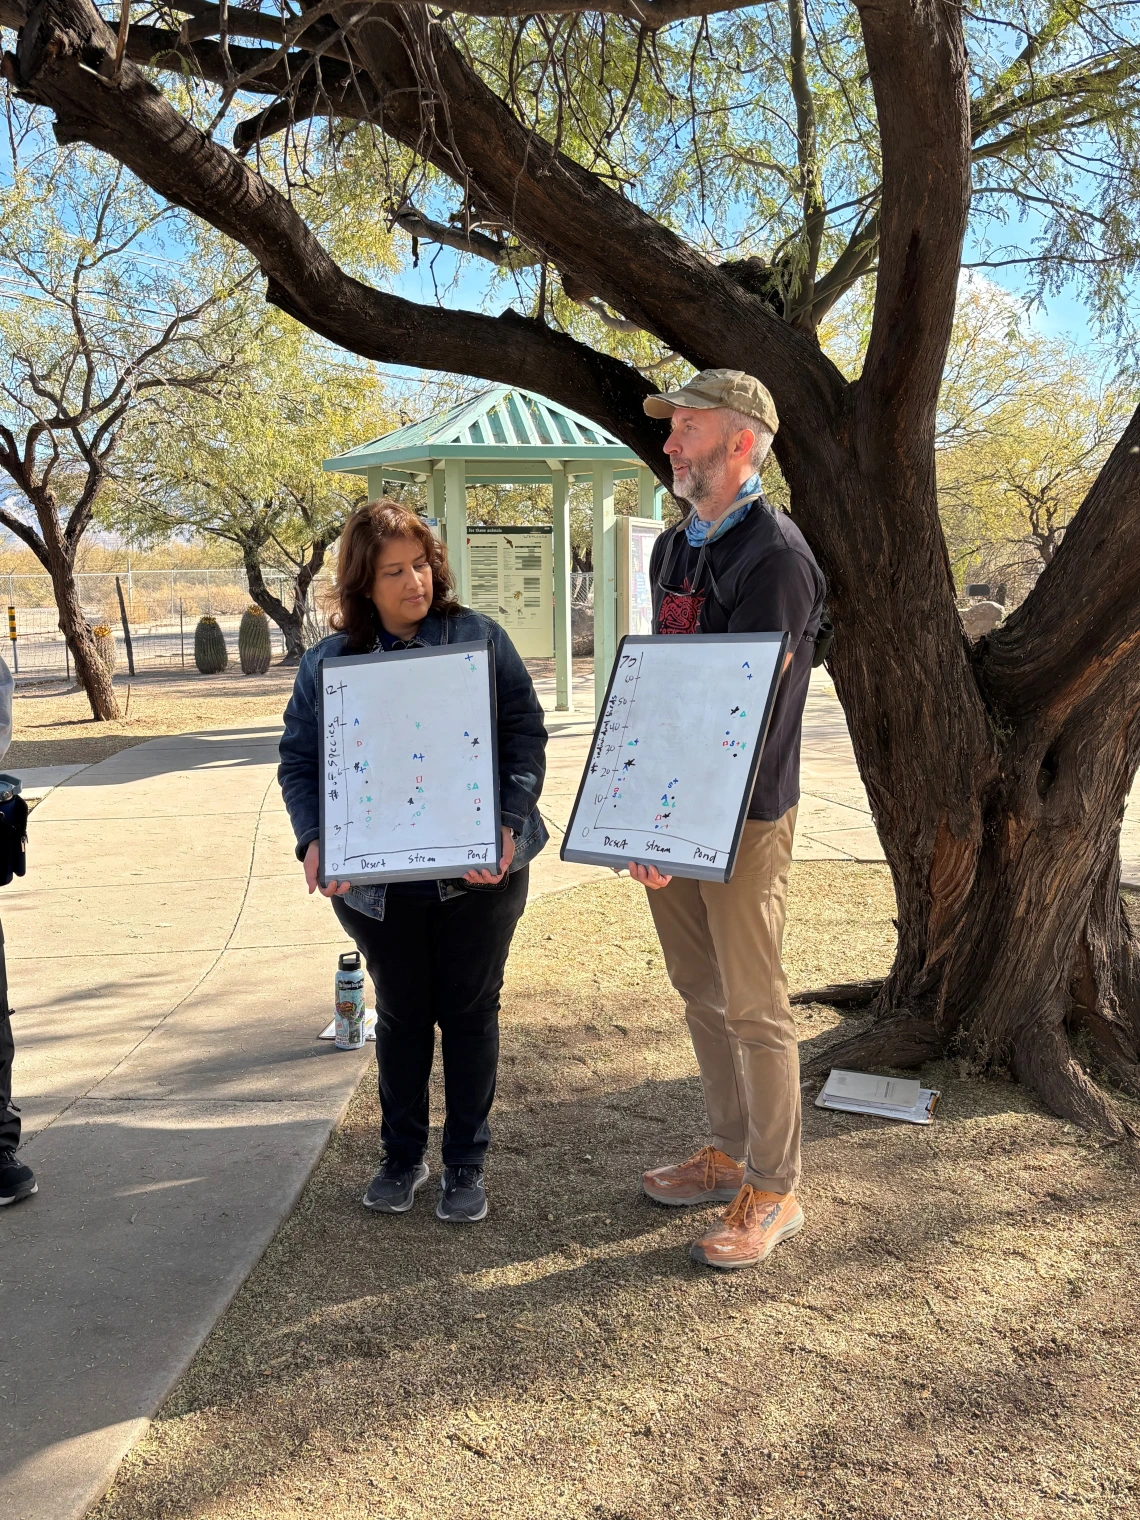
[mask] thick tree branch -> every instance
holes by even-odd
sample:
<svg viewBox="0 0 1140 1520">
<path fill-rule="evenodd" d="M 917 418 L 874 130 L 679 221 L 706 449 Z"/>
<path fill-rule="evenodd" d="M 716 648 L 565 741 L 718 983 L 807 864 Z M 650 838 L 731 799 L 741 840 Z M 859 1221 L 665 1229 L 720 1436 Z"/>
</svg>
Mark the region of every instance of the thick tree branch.
<svg viewBox="0 0 1140 1520">
<path fill-rule="evenodd" d="M 466 253 L 474 254 L 501 269 L 516 269 L 530 267 L 540 262 L 536 255 L 524 248 L 503 243 L 475 229 L 465 230 L 428 218 L 411 205 L 405 205 L 394 217 L 395 224 L 414 238 L 432 242 Z"/>
<path fill-rule="evenodd" d="M 816 113 L 807 66 L 808 32 L 804 0 L 788 0 L 791 69 L 790 80 L 796 111 L 797 160 L 803 221 L 804 265 L 789 296 L 787 315 L 792 322 L 813 327 L 812 308 L 826 218 L 818 159 Z"/>
<path fill-rule="evenodd" d="M 872 269 L 878 254 L 879 242 L 879 216 L 877 211 L 853 233 L 846 247 L 827 272 L 814 286 L 812 310 L 812 325 L 817 326 L 841 297 Z"/>
<path fill-rule="evenodd" d="M 861 417 L 874 419 L 879 437 L 911 462 L 916 482 L 932 475 L 936 407 L 956 301 L 961 249 L 969 207 L 969 98 L 960 11 L 945 0 L 857 0 L 877 109 L 883 164 L 879 263 L 873 323 L 856 402 Z"/>
<path fill-rule="evenodd" d="M 1136 593 L 1140 560 L 1140 408 L 1137 409 L 1027 600 L 985 641 L 979 677 L 996 710 L 1013 722 L 1043 713 L 1058 725 L 1128 661 L 1134 666 L 1140 657 L 1140 596 Z"/>
<path fill-rule="evenodd" d="M 628 367 L 514 317 L 495 319 L 418 307 L 346 279 L 278 195 L 174 113 L 154 88 L 128 64 L 113 91 L 77 55 L 85 47 L 96 60 L 110 52 L 110 32 L 87 0 L 43 0 L 24 27 L 12 81 L 56 112 L 61 136 L 86 140 L 123 161 L 160 193 L 193 211 L 251 249 L 270 280 L 270 298 L 317 331 L 366 356 L 534 384 L 599 420 L 606 419 L 659 468 L 654 430 L 633 415 L 648 386 Z M 819 437 L 845 388 L 843 378 L 810 340 L 798 334 L 690 247 L 592 174 L 533 138 L 471 71 L 438 26 L 408 43 L 430 48 L 437 76 L 429 138 L 425 139 L 424 91 L 406 50 L 393 45 L 392 26 L 408 28 L 406 14 L 388 8 L 383 21 L 359 28 L 352 43 L 383 98 L 382 129 L 402 142 L 417 144 L 448 172 L 457 173 L 469 157 L 478 170 L 465 169 L 469 192 L 515 227 L 522 240 L 579 277 L 611 307 L 699 365 L 728 364 L 760 373 L 773 390 L 788 427 Z M 638 255 L 628 264 L 609 255 L 616 243 Z"/>
<path fill-rule="evenodd" d="M 237 158 L 180 117 L 136 68 L 127 63 L 117 86 L 110 88 L 81 59 L 106 53 L 114 36 L 86 0 L 62 0 L 39 8 L 22 34 L 17 59 L 7 59 L 8 76 L 22 93 L 54 110 L 60 141 L 85 141 L 121 160 L 156 191 L 247 246 L 267 277 L 269 299 L 299 320 L 350 351 L 385 362 L 413 364 L 534 387 L 613 428 L 650 463 L 659 469 L 661 427 L 643 415 L 640 400 L 654 388 L 631 367 L 510 312 L 499 318 L 423 306 L 370 288 L 341 271 L 285 199 Z"/>
<path fill-rule="evenodd" d="M 292 128 L 311 117 L 324 115 L 351 120 L 361 120 L 380 113 L 370 82 L 358 75 L 353 76 L 345 65 L 330 65 L 325 60 L 321 67 L 319 81 L 311 81 L 311 76 L 304 73 L 289 88 L 288 92 L 262 111 L 238 123 L 234 130 L 233 145 L 236 151 L 244 155 L 260 142 Z"/>
<path fill-rule="evenodd" d="M 516 269 L 532 267 L 540 262 L 537 256 L 518 245 L 505 244 L 475 229 L 467 231 L 428 218 L 411 206 L 401 210 L 395 217 L 395 223 L 414 238 L 429 241 L 480 257 L 499 268 Z M 646 331 L 640 324 L 613 314 L 597 299 L 579 289 L 572 279 L 564 279 L 563 286 L 566 295 L 594 315 L 610 330 L 632 334 Z M 648 367 L 638 366 L 644 373 Z"/>
<path fill-rule="evenodd" d="M 679 21 L 735 11 L 756 4 L 758 0 L 456 0 L 446 6 L 448 11 L 485 18 L 524 18 L 529 16 L 589 13 L 619 17 L 651 32 Z M 256 15 L 252 24 L 240 9 L 229 12 L 228 23 L 231 34 L 262 37 L 268 40 L 280 40 L 282 27 L 273 17 Z M 212 19 L 211 30 L 217 31 L 219 7 L 191 2 L 176 3 L 173 8 L 201 19 L 204 25 Z M 406 0 L 413 5 L 436 8 L 433 0 Z M 246 30 L 251 24 L 260 29 Z"/>
<path fill-rule="evenodd" d="M 353 34 L 353 51 L 386 101 L 382 129 L 425 154 L 445 173 L 462 180 L 466 193 L 500 216 L 524 244 L 573 277 L 610 307 L 701 367 L 724 364 L 758 373 L 773 391 L 782 415 L 797 429 L 803 416 L 813 436 L 818 436 L 820 400 L 831 416 L 845 386 L 842 377 L 808 337 L 792 330 L 762 299 L 743 292 L 730 276 L 612 187 L 526 129 L 467 63 L 441 27 L 430 25 L 420 13 L 393 8 L 382 23 L 367 20 Z M 393 29 L 407 42 L 403 50 L 393 46 Z M 430 133 L 425 132 L 425 114 L 430 108 Z"/>
<path fill-rule="evenodd" d="M 0 523 L 22 541 L 34 554 L 47 571 L 51 572 L 51 563 L 44 543 L 39 533 L 5 508 L 0 507 Z"/>
<path fill-rule="evenodd" d="M 321 59 L 329 99 L 343 103 L 345 116 L 372 119 L 382 131 L 414 150 L 502 216 L 524 245 L 573 276 L 612 308 L 700 366 L 718 362 L 761 371 L 784 411 L 793 417 L 805 383 L 835 405 L 843 380 L 811 342 L 796 335 L 759 299 L 752 301 L 751 323 L 740 323 L 741 290 L 692 248 L 590 172 L 535 138 L 470 68 L 446 33 L 419 11 L 377 4 L 352 34 L 361 90 L 347 85 L 348 70 Z M 252 89 L 286 95 L 306 65 L 306 54 L 294 54 L 268 72 L 230 47 L 236 66 L 250 74 Z M 198 43 L 193 50 L 194 68 L 224 87 L 230 75 L 217 44 Z M 283 110 L 240 132 L 236 144 L 245 152 L 259 133 L 289 124 Z M 616 243 L 641 255 L 628 280 L 618 282 L 622 264 L 608 252 Z M 152 36 L 152 60 L 169 42 Z M 133 27 L 127 53 L 141 60 Z M 368 77 L 374 89 L 374 102 L 368 99 Z M 310 100 L 305 109 L 327 109 Z"/>
</svg>

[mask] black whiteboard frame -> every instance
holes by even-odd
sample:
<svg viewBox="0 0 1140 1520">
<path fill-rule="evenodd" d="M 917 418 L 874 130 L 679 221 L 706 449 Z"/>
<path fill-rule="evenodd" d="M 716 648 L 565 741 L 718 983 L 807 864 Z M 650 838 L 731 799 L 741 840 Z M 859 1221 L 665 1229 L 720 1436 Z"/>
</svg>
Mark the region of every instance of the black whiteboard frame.
<svg viewBox="0 0 1140 1520">
<path fill-rule="evenodd" d="M 594 864 L 615 869 L 615 856 L 577 848 L 571 844 L 573 827 L 594 759 L 625 646 L 701 644 L 705 646 L 739 643 L 780 644 L 774 678 L 769 688 L 753 755 L 750 762 L 731 847 L 724 867 L 669 863 L 671 869 L 664 871 L 661 857 L 631 851 L 626 858 L 629 862 L 657 868 L 663 874 L 691 879 L 727 882 L 731 879 L 776 699 L 784 671 L 784 664 L 790 641 L 787 631 L 684 635 L 625 635 L 619 643 L 600 712 L 597 718 L 589 752 L 560 851 L 560 858 L 569 863 Z"/>
<path fill-rule="evenodd" d="M 491 763 L 494 785 L 493 822 L 493 874 L 497 873 L 501 854 L 501 833 L 497 693 L 494 646 L 490 638 L 392 651 L 381 650 L 359 655 L 326 657 L 318 662 L 318 761 L 320 777 L 319 806 L 319 884 L 326 887 L 326 776 L 324 740 L 326 727 L 325 708 L 325 671 L 355 666 L 468 653 L 478 650 L 486 652 L 491 724 Z M 339 872 L 335 880 L 357 886 L 419 880 L 460 880 L 465 873 L 449 866 L 450 875 L 441 875 L 439 868 L 428 865 L 404 870 L 373 873 Z M 475 863 L 466 869 L 490 869 Z"/>
</svg>

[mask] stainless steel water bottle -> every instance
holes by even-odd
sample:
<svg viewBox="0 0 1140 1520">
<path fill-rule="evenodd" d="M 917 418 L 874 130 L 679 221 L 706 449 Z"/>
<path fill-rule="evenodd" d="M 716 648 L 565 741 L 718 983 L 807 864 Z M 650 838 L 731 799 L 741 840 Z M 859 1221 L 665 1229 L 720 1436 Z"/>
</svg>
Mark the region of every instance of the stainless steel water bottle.
<svg viewBox="0 0 1140 1520">
<path fill-rule="evenodd" d="M 345 952 L 340 955 L 334 982 L 334 1044 L 337 1049 L 350 1050 L 361 1049 L 365 1041 L 364 974 L 359 951 Z"/>
</svg>

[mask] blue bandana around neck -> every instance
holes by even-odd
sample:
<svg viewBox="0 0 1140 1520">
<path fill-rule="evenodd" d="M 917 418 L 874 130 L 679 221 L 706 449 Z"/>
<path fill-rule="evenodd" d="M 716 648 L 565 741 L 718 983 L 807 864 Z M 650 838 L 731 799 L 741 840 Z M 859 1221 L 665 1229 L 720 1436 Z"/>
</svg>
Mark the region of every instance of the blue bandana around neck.
<svg viewBox="0 0 1140 1520">
<path fill-rule="evenodd" d="M 755 501 L 762 496 L 761 479 L 759 473 L 755 473 L 744 482 L 734 501 L 741 502 L 718 521 L 715 525 L 697 516 L 695 508 L 685 525 L 685 535 L 690 547 L 699 548 L 715 541 L 729 531 L 747 515 Z"/>
</svg>

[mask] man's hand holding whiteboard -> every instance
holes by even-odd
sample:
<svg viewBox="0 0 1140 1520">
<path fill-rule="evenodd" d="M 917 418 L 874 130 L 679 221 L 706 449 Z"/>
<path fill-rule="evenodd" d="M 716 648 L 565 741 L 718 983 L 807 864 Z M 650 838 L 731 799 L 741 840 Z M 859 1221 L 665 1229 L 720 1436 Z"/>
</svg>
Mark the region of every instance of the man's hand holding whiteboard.
<svg viewBox="0 0 1140 1520">
<path fill-rule="evenodd" d="M 563 860 L 630 868 L 631 876 L 649 886 L 663 886 L 672 875 L 727 882 L 733 867 L 789 644 L 785 633 L 746 633 L 626 637 L 621 643 L 561 852 Z"/>
<path fill-rule="evenodd" d="M 494 649 L 488 640 L 323 660 L 320 675 L 320 723 L 323 767 L 319 869 L 312 879 L 325 895 L 339 895 L 351 885 L 405 880 L 463 878 L 479 884 L 498 881 L 514 853 L 513 839 L 502 829 L 499 811 Z"/>
</svg>

